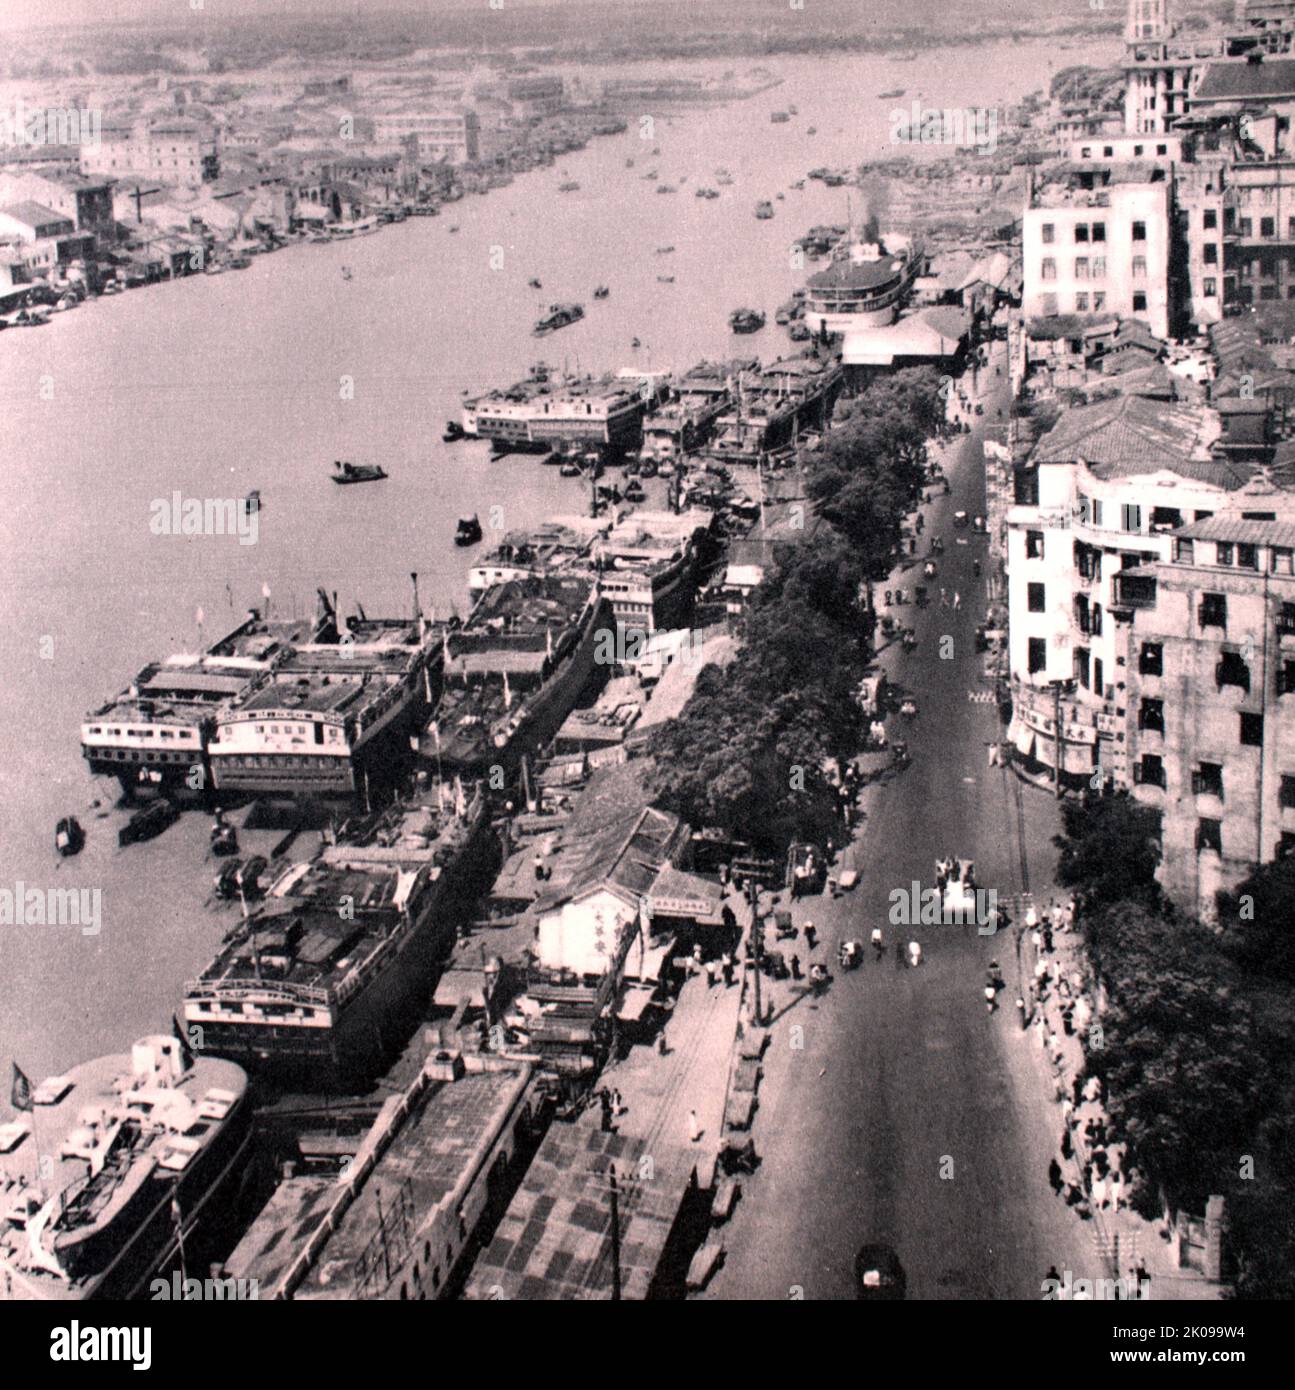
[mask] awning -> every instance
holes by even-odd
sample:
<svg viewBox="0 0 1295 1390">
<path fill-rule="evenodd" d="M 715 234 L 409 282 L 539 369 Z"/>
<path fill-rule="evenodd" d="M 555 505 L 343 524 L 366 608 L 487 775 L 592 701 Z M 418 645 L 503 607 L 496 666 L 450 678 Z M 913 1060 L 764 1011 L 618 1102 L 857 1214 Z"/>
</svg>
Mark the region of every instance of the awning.
<svg viewBox="0 0 1295 1390">
<path fill-rule="evenodd" d="M 652 988 L 637 986 L 628 986 L 618 1006 L 616 1015 L 622 1022 L 637 1022 L 651 1004 L 654 992 Z"/>
<path fill-rule="evenodd" d="M 1020 722 L 1011 736 L 1011 740 L 1019 753 L 1026 759 L 1033 759 L 1035 755 L 1036 741 L 1036 733 L 1028 726 Z"/>
</svg>

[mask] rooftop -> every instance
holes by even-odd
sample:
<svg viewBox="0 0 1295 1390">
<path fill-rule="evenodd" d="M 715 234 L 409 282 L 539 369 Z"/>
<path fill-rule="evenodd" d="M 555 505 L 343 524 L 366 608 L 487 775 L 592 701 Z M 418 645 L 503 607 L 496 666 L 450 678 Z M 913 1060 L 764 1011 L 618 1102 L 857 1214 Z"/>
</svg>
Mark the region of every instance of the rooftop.
<svg viewBox="0 0 1295 1390">
<path fill-rule="evenodd" d="M 1035 448 L 1032 461 L 1038 464 L 1083 462 L 1098 478 L 1133 476 L 1169 471 L 1193 480 L 1228 489 L 1240 488 L 1253 471 L 1244 465 L 1213 458 L 1208 451 L 1220 431 L 1215 412 L 1178 404 L 1168 404 L 1137 395 L 1121 395 L 1066 411 Z"/>
<path fill-rule="evenodd" d="M 1180 527 L 1172 534 L 1187 539 L 1265 545 L 1295 549 L 1295 520 L 1259 520 L 1224 513 Z"/>
<path fill-rule="evenodd" d="M 1192 99 L 1193 106 L 1218 101 L 1249 101 L 1295 97 L 1295 59 L 1266 59 L 1260 62 L 1215 62 L 1208 66 Z"/>
</svg>

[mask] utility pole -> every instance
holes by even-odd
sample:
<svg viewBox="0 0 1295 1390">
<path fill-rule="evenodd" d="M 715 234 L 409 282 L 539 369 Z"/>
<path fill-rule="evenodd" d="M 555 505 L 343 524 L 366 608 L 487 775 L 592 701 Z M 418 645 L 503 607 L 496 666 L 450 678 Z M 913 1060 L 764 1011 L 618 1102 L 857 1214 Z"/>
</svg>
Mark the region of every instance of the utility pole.
<svg viewBox="0 0 1295 1390">
<path fill-rule="evenodd" d="M 748 890 L 752 915 L 750 932 L 751 936 L 751 956 L 754 976 L 753 995 L 754 1018 L 757 1025 L 762 1025 L 763 1018 L 760 977 L 762 934 L 759 924 L 758 913 L 759 885 L 754 875 L 748 879 Z"/>
<path fill-rule="evenodd" d="M 619 1197 L 615 1164 L 609 1169 L 610 1186 L 611 1241 L 612 1249 L 612 1301 L 622 1301 L 619 1208 Z"/>
<path fill-rule="evenodd" d="M 1056 747 L 1054 777 L 1054 791 L 1055 799 L 1062 799 L 1062 784 L 1061 779 L 1062 767 L 1063 745 L 1061 722 L 1061 696 L 1062 682 L 1054 680 L 1052 684 L 1054 695 L 1054 720 L 1055 742 Z"/>
</svg>

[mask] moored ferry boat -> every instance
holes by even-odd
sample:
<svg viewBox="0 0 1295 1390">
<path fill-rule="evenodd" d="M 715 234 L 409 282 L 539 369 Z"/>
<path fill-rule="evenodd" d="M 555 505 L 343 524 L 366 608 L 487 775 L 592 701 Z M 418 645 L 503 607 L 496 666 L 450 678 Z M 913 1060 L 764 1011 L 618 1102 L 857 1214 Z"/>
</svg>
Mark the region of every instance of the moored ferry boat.
<svg viewBox="0 0 1295 1390">
<path fill-rule="evenodd" d="M 256 688 L 276 666 L 285 661 L 294 643 L 318 640 L 319 620 L 265 620 L 253 609 L 244 621 L 199 655 L 177 655 L 144 668 L 124 693 L 87 714 L 81 728 L 81 748 L 92 774 L 116 776 L 126 794 L 142 791 L 162 793 L 183 787 L 208 786 L 208 748 L 220 713 Z"/>
<path fill-rule="evenodd" d="M 439 786 L 343 829 L 338 841 L 308 863 L 293 865 L 270 889 L 263 903 L 249 913 L 201 975 L 186 986 L 184 1013 L 187 1026 L 201 1028 L 205 1050 L 278 1077 L 300 1077 L 322 1088 L 372 1075 L 403 1040 L 400 1034 L 412 1010 L 425 999 L 436 965 L 452 946 L 461 916 L 493 869 L 487 801 L 480 787 L 469 792 L 460 784 Z"/>
<path fill-rule="evenodd" d="M 363 791 L 369 772 L 385 778 L 398 761 L 399 743 L 432 698 L 434 679 L 439 679 L 441 633 L 421 618 L 370 619 L 362 615 L 339 625 L 329 599 L 320 591 L 321 604 L 331 621 L 314 642 L 296 646 L 252 694 L 221 712 L 208 753 L 215 789 L 274 796 L 347 797 Z"/>
<path fill-rule="evenodd" d="M 598 445 L 614 451 L 637 447 L 640 440 L 641 418 L 652 399 L 651 391 L 645 398 L 642 376 L 555 377 L 535 370 L 523 382 L 464 401 L 462 421 L 464 432 L 471 437 L 489 439 L 497 449 L 550 450 L 562 444 Z"/>
<path fill-rule="evenodd" d="M 178 1036 L 156 1035 L 135 1042 L 130 1055 L 100 1057 L 33 1087 L 21 1081 L 29 1107 L 0 1127 L 0 1174 L 4 1220 L 0 1224 L 0 1268 L 5 1274 L 3 1297 L 14 1299 L 127 1299 L 147 1296 L 150 1280 L 175 1262 L 183 1245 L 190 1259 L 198 1255 L 203 1240 L 218 1224 L 226 1200 L 246 1178 L 251 1130 L 247 1075 L 241 1066 L 214 1056 L 196 1056 Z"/>
<path fill-rule="evenodd" d="M 420 740 L 420 756 L 428 767 L 442 774 L 478 775 L 494 763 L 511 769 L 521 755 L 545 742 L 560 726 L 593 675 L 599 631 L 614 636 L 613 613 L 592 576 L 552 572 L 509 581 L 486 590 L 465 626 L 449 638 L 443 695 Z"/>
<path fill-rule="evenodd" d="M 540 336 L 577 322 L 585 316 L 583 306 L 577 303 L 552 304 L 548 314 L 537 321 L 533 331 L 535 336 Z"/>
</svg>

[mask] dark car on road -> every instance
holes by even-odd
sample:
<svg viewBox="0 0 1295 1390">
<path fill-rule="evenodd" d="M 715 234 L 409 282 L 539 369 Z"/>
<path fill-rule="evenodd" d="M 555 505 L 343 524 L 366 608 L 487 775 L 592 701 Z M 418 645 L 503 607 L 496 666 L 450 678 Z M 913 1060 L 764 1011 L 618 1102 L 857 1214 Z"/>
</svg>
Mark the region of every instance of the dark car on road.
<svg viewBox="0 0 1295 1390">
<path fill-rule="evenodd" d="M 894 1250 L 885 1244 L 869 1244 L 860 1249 L 855 1259 L 856 1298 L 861 1301 L 882 1300 L 902 1300 L 906 1298 L 906 1275 Z"/>
</svg>

